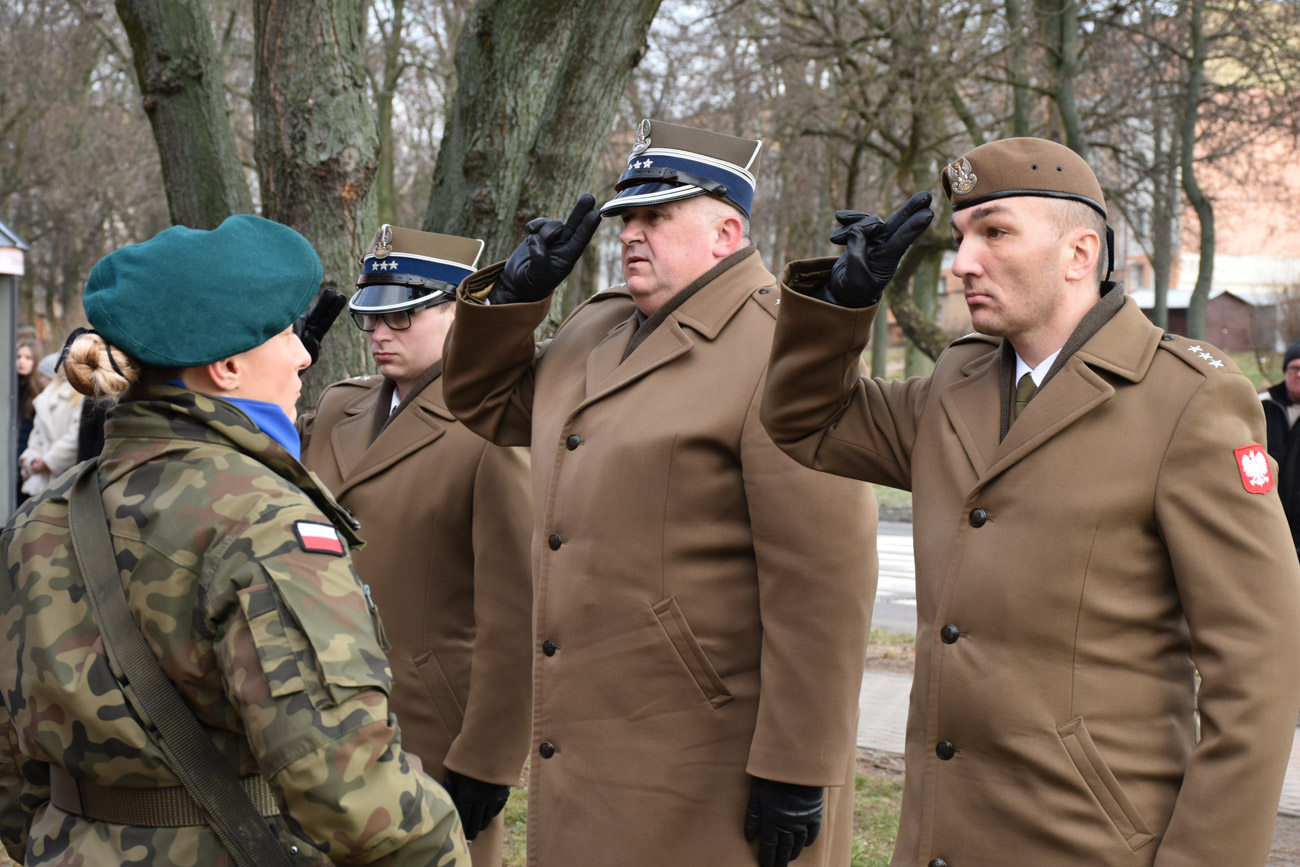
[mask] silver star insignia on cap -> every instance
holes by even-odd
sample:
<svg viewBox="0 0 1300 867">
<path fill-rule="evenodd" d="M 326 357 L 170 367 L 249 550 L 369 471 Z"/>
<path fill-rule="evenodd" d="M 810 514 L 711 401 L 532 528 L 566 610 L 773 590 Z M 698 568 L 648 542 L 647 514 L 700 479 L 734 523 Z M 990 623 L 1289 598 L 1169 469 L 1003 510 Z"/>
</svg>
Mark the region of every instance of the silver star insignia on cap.
<svg viewBox="0 0 1300 867">
<path fill-rule="evenodd" d="M 966 157 L 961 157 L 949 164 L 945 170 L 950 183 L 951 191 L 955 194 L 965 194 L 973 191 L 978 179 Z"/>
</svg>

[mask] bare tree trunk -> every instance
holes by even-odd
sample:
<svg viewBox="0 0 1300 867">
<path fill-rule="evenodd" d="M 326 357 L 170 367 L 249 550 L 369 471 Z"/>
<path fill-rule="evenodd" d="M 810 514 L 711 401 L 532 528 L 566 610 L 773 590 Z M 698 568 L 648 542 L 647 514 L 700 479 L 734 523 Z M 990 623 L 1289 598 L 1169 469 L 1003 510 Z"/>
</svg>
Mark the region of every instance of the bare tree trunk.
<svg viewBox="0 0 1300 867">
<path fill-rule="evenodd" d="M 212 229 L 231 214 L 252 212 L 252 200 L 240 166 L 233 131 L 227 115 L 222 69 L 205 3 L 179 3 L 174 0 L 116 0 L 116 7 L 131 44 L 134 65 L 143 102 L 158 148 L 172 223 L 202 229 Z"/>
<path fill-rule="evenodd" d="M 1030 101 L 1024 10 L 1023 0 L 1005 0 L 1005 7 L 1011 46 L 1012 116 L 1012 135 L 1019 137 L 1029 136 L 1029 99 Z"/>
<path fill-rule="evenodd" d="M 1187 336 L 1197 340 L 1205 338 L 1205 315 L 1213 277 L 1215 234 L 1213 205 L 1200 187 L 1195 174 L 1195 156 L 1196 130 L 1202 96 L 1206 55 L 1206 40 L 1202 24 L 1205 0 L 1188 0 L 1184 7 L 1189 14 L 1190 34 L 1190 52 L 1181 131 L 1181 187 L 1198 216 L 1200 247 L 1198 275 L 1188 307 L 1187 322 Z"/>
<path fill-rule="evenodd" d="M 919 263 L 913 278 L 912 298 L 918 312 L 930 322 L 934 322 L 938 301 L 938 288 L 942 275 L 943 250 L 935 250 L 926 254 Z M 924 376 L 933 371 L 935 357 L 921 348 L 915 341 L 910 341 L 906 359 L 905 376 Z"/>
<path fill-rule="evenodd" d="M 1169 325 L 1168 306 L 1168 292 L 1174 252 L 1174 237 L 1178 191 L 1176 163 L 1172 159 L 1173 142 L 1166 142 L 1166 129 L 1159 123 L 1154 131 L 1153 148 L 1156 164 L 1162 168 L 1153 176 L 1153 204 L 1151 228 L 1154 303 L 1152 321 L 1158 326 L 1167 330 Z"/>
<path fill-rule="evenodd" d="M 256 117 L 255 147 L 265 216 L 296 228 L 314 244 L 324 264 L 324 283 L 338 288 L 354 285 L 361 255 L 377 227 L 371 189 L 377 165 L 377 136 L 362 63 L 363 25 L 358 4 L 345 0 L 303 0 L 290 4 L 258 0 L 255 5 L 255 59 L 254 109 Z M 323 345 L 321 358 L 304 377 L 303 404 L 313 406 L 326 384 L 373 369 L 361 336 L 342 316 Z"/>
<path fill-rule="evenodd" d="M 1046 61 L 1050 74 L 1054 104 L 1058 112 L 1065 144 L 1086 160 L 1088 156 L 1088 146 L 1076 104 L 1074 85 L 1078 70 L 1078 11 L 1077 0 L 1042 0 L 1040 8 L 1048 38 Z"/>
<path fill-rule="evenodd" d="M 384 59 L 381 77 L 376 89 L 379 145 L 379 158 L 376 182 L 377 223 L 396 223 L 396 201 L 394 175 L 394 143 L 392 122 L 393 102 L 398 83 L 404 69 L 401 59 L 403 39 L 405 0 L 391 0 L 392 14 L 387 33 L 383 34 L 382 42 Z"/>
<path fill-rule="evenodd" d="M 630 75 L 645 51 L 645 35 L 662 0 L 536 0 L 527 4 L 505 0 L 480 0 L 458 39 L 456 53 L 457 91 L 442 142 L 423 228 L 427 230 L 479 237 L 486 241 L 483 263 L 502 259 L 522 237 L 526 221 L 538 216 L 563 217 L 581 192 L 595 191 L 599 202 L 613 184 L 592 188 L 597 161 L 608 146 L 612 121 Z"/>
</svg>

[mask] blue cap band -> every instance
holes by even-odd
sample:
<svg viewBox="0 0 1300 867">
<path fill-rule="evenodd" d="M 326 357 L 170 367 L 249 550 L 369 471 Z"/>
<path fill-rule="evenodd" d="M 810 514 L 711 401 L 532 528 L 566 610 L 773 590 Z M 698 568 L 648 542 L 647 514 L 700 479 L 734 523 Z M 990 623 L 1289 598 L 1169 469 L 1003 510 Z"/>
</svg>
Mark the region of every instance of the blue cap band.
<svg viewBox="0 0 1300 867">
<path fill-rule="evenodd" d="M 753 203 L 755 180 L 749 172 L 729 163 L 704 159 L 684 151 L 651 148 L 630 158 L 625 171 L 616 185 L 617 195 L 601 209 L 603 214 L 613 209 L 670 201 L 703 193 L 711 193 L 729 201 L 748 216 Z M 714 187 L 695 185 L 694 179 L 702 179 Z"/>
</svg>

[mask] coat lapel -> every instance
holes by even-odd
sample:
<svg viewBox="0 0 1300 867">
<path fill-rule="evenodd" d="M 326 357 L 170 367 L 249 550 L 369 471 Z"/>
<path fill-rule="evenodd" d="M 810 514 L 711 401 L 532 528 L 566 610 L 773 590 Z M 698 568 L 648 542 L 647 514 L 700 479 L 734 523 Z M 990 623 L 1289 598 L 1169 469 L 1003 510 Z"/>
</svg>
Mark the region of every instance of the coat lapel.
<svg viewBox="0 0 1300 867">
<path fill-rule="evenodd" d="M 340 498 L 350 489 L 388 468 L 442 435 L 446 427 L 454 418 L 442 402 L 441 382 L 441 377 L 430 384 L 395 417 L 371 444 L 368 439 L 372 424 L 372 417 L 381 389 L 372 389 L 368 394 L 345 409 L 350 417 L 335 427 L 331 440 L 337 462 L 342 470 L 343 481 L 340 490 L 333 492 Z"/>
<path fill-rule="evenodd" d="M 997 449 L 1001 407 L 1000 386 L 998 371 L 998 352 L 989 352 L 966 365 L 962 372 L 964 376 L 942 392 L 940 402 L 977 476 L 982 477 L 992 462 Z"/>
<path fill-rule="evenodd" d="M 982 380 L 977 395 L 973 385 L 969 397 L 962 388 L 966 383 L 956 383 L 950 391 L 964 391 L 960 397 L 955 397 L 949 412 L 964 444 L 982 483 L 1010 467 L 1113 398 L 1116 393 L 1114 378 L 1138 383 L 1146 374 L 1157 350 L 1162 331 L 1151 324 L 1130 297 L 1112 319 L 1076 351 L 1025 408 L 1000 444 L 997 440 L 1001 397 L 996 352 L 973 364 L 973 379 Z M 960 424 L 979 425 L 964 436 Z M 987 457 L 987 465 L 975 459 Z M 967 436 L 974 446 L 965 445 Z"/>
<path fill-rule="evenodd" d="M 758 286 L 775 286 L 775 277 L 766 270 L 757 251 L 742 258 L 692 295 L 657 328 L 623 361 L 622 356 L 636 328 L 635 316 L 614 327 L 587 357 L 587 395 L 574 412 L 581 411 L 597 401 L 626 387 L 689 351 L 700 337 L 712 341 Z"/>
</svg>

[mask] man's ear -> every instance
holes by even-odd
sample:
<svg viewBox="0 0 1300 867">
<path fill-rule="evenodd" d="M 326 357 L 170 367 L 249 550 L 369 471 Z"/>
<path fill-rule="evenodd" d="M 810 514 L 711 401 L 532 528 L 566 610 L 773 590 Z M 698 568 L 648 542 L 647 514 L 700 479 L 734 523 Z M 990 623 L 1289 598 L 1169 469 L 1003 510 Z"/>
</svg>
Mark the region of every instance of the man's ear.
<svg viewBox="0 0 1300 867">
<path fill-rule="evenodd" d="M 713 254 L 718 259 L 727 257 L 740 247 L 744 240 L 743 231 L 743 224 L 739 214 L 729 213 L 717 221 L 716 228 L 717 236 L 714 243 Z"/>
<path fill-rule="evenodd" d="M 1080 281 L 1095 280 L 1097 261 L 1102 249 L 1101 240 L 1096 232 L 1088 228 L 1078 227 L 1068 236 L 1066 251 L 1066 281 Z"/>
</svg>

